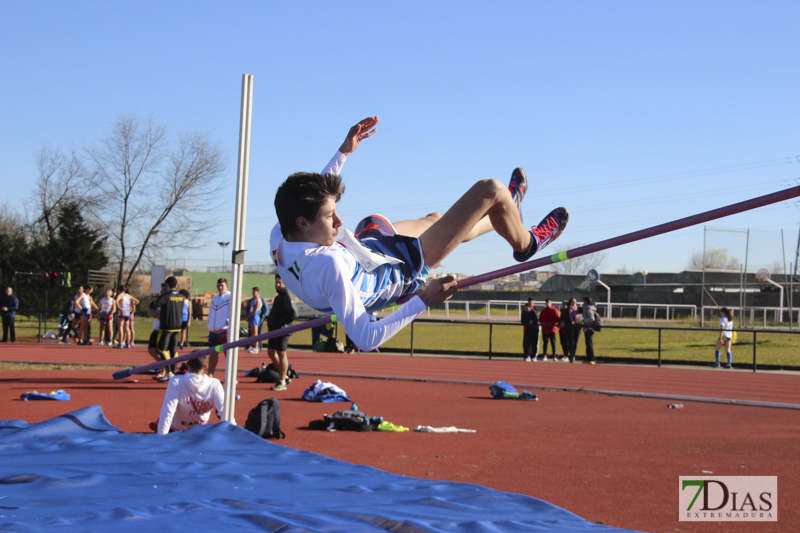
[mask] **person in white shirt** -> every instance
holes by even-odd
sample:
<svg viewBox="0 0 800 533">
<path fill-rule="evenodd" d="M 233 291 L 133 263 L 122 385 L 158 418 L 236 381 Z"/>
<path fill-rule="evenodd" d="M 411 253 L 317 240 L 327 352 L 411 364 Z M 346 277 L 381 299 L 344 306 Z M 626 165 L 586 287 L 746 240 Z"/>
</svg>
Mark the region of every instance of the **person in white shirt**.
<svg viewBox="0 0 800 533">
<path fill-rule="evenodd" d="M 734 326 L 733 317 L 733 312 L 727 308 L 722 308 L 720 311 L 721 316 L 720 323 L 720 335 L 716 341 L 715 362 L 712 367 L 716 368 L 720 367 L 720 352 L 722 348 L 725 348 L 727 356 L 727 364 L 723 367 L 727 369 L 732 369 L 732 347 Z"/>
<path fill-rule="evenodd" d="M 208 338 L 208 346 L 212 347 L 223 344 L 228 343 L 228 333 L 230 317 L 230 301 L 231 295 L 228 289 L 228 284 L 226 278 L 219 278 L 217 282 L 218 293 L 213 296 L 209 309 L 209 313 L 207 321 L 207 325 L 209 333 Z M 216 352 L 209 357 L 208 374 L 213 377 L 219 360 L 219 356 Z"/>
<path fill-rule="evenodd" d="M 113 333 L 112 328 L 112 322 L 116 309 L 116 302 L 113 296 L 113 289 L 106 289 L 106 295 L 101 300 L 99 320 L 100 326 L 100 340 L 99 345 L 109 344 L 107 346 L 112 346 Z"/>
<path fill-rule="evenodd" d="M 279 222 L 271 232 L 270 247 L 276 268 L 289 290 L 310 306 L 323 313 L 334 313 L 356 345 L 363 351 L 371 351 L 390 338 L 425 310 L 450 298 L 458 286 L 452 276 L 432 280 L 419 292 L 431 267 L 435 267 L 460 244 L 493 230 L 500 234 L 511 246 L 516 260 L 525 261 L 560 235 L 567 223 L 569 213 L 563 208 L 555 209 L 537 226 L 528 231 L 521 220 L 520 203 L 527 189 L 527 180 L 522 169 L 515 169 L 508 187 L 493 179 L 478 181 L 445 214 L 433 213 L 419 219 L 392 223 L 378 215 L 368 217 L 357 226 L 355 234 L 342 229 L 343 222 L 336 212 L 336 204 L 345 190 L 339 174 L 347 156 L 357 148 L 360 142 L 374 133 L 379 117 L 368 117 L 351 128 L 337 153 L 321 174 L 297 173 L 288 177 L 275 194 L 275 206 Z M 415 292 L 413 297 L 388 317 L 376 322 L 370 322 L 368 313 Z"/>
<path fill-rule="evenodd" d="M 128 293 L 125 286 L 119 286 L 118 293 L 116 300 L 118 312 L 119 328 L 119 344 L 114 347 L 121 348 L 129 348 L 133 346 L 134 340 L 132 326 L 131 322 L 133 314 L 133 307 L 140 302 Z"/>
<path fill-rule="evenodd" d="M 188 372 L 184 374 L 175 376 L 170 379 L 166 390 L 157 427 L 157 433 L 164 435 L 172 431 L 183 431 L 193 426 L 205 424 L 209 421 L 212 409 L 216 411 L 217 416 L 221 419 L 223 411 L 224 391 L 220 381 L 205 374 L 206 356 L 187 361 Z"/>
</svg>

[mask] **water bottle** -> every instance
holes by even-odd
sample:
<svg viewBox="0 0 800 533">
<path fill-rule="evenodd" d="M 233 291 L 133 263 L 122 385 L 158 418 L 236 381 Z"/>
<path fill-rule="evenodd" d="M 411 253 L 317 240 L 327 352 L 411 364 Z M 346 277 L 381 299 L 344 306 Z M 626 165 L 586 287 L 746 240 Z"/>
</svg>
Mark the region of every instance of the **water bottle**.
<svg viewBox="0 0 800 533">
<path fill-rule="evenodd" d="M 671 409 L 678 409 L 683 408 L 683 404 L 670 404 L 667 406 Z"/>
<path fill-rule="evenodd" d="M 351 410 L 356 411 L 358 411 L 358 407 L 354 401 L 351 405 Z"/>
<path fill-rule="evenodd" d="M 266 365 L 263 361 L 261 367 L 261 372 L 265 372 L 266 370 Z"/>
</svg>

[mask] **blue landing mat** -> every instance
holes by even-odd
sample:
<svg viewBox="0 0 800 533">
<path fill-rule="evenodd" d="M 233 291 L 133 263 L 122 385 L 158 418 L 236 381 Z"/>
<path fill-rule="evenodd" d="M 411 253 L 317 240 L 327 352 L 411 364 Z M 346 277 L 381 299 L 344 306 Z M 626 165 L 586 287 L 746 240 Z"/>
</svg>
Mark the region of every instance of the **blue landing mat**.
<svg viewBox="0 0 800 533">
<path fill-rule="evenodd" d="M 55 528 L 72 531 L 190 531 L 194 529 L 208 531 L 354 532 L 379 531 L 416 532 L 623 531 L 592 523 L 552 504 L 527 496 L 498 491 L 477 485 L 409 478 L 268 442 L 239 427 L 223 422 L 165 436 L 124 433 L 109 423 L 99 406 L 91 406 L 36 424 L 12 420 L 0 421 L 0 531 L 48 531 Z"/>
</svg>

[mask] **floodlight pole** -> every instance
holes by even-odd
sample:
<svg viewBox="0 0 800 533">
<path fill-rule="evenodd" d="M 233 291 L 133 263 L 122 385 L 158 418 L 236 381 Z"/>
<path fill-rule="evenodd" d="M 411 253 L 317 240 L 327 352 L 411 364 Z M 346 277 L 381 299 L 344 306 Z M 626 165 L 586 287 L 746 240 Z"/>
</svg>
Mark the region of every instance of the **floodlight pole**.
<svg viewBox="0 0 800 533">
<path fill-rule="evenodd" d="M 229 330 L 229 342 L 235 343 L 239 338 L 244 252 L 249 166 L 250 138 L 252 107 L 253 75 L 243 74 L 242 86 L 237 184 L 237 190 L 232 257 L 232 265 Z M 233 346 L 226 350 L 226 375 L 223 420 L 235 424 L 235 403 L 238 372 L 238 346 Z"/>
</svg>

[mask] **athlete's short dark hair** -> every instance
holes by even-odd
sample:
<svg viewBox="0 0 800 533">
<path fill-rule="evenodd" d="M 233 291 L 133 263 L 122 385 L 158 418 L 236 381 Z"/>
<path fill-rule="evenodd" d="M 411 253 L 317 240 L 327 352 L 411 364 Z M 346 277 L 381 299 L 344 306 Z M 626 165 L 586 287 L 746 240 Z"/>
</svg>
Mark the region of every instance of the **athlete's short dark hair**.
<svg viewBox="0 0 800 533">
<path fill-rule="evenodd" d="M 202 370 L 206 366 L 207 360 L 207 356 L 202 356 L 197 358 L 187 361 L 187 367 L 190 372 L 196 373 Z"/>
<path fill-rule="evenodd" d="M 178 283 L 177 277 L 171 276 L 165 280 L 166 285 L 171 289 L 173 289 L 177 287 Z"/>
<path fill-rule="evenodd" d="M 309 221 L 315 221 L 320 208 L 328 198 L 332 198 L 338 203 L 345 189 L 340 176 L 335 174 L 301 173 L 295 173 L 288 177 L 278 189 L 274 201 L 276 212 L 283 236 L 286 237 L 297 230 L 296 218 L 302 216 Z"/>
</svg>

